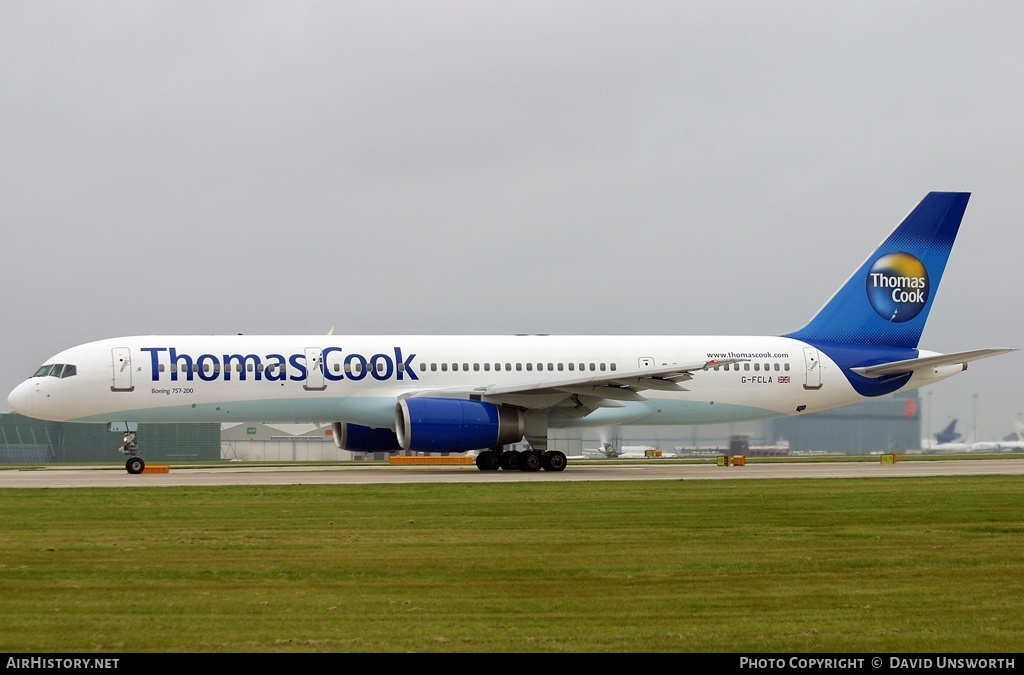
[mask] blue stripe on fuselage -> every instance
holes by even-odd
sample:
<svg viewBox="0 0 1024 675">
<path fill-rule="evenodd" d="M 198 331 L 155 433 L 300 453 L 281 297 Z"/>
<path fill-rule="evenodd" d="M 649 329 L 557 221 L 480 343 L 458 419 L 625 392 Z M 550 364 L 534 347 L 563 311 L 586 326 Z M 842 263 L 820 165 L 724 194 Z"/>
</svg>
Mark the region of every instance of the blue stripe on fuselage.
<svg viewBox="0 0 1024 675">
<path fill-rule="evenodd" d="M 855 391 L 865 397 L 875 397 L 885 395 L 899 390 L 910 380 L 911 373 L 892 375 L 879 378 L 868 378 L 853 372 L 851 368 L 875 365 L 916 358 L 920 353 L 915 349 L 818 341 L 804 341 L 826 355 L 837 364 Z"/>
</svg>

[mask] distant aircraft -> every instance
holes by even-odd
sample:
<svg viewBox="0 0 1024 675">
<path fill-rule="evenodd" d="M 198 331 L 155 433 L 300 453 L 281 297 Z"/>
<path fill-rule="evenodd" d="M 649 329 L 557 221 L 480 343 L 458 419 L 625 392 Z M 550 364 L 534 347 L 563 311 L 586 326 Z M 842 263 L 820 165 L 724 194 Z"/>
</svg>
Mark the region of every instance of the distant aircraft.
<svg viewBox="0 0 1024 675">
<path fill-rule="evenodd" d="M 962 442 L 951 441 L 944 443 L 929 445 L 921 448 L 931 453 L 964 453 L 987 452 L 1000 452 L 1020 450 L 1024 450 L 1024 425 L 1019 420 L 1014 422 L 1015 432 L 1002 440 L 980 441 L 974 440 L 973 434 L 969 435 L 968 439 Z"/>
<path fill-rule="evenodd" d="M 549 428 L 718 423 L 806 414 L 930 384 L 963 371 L 969 362 L 1013 350 L 1000 348 L 942 354 L 917 348 L 969 198 L 969 192 L 929 193 L 867 258 L 802 329 L 780 336 L 455 336 L 371 335 L 189 336 L 161 335 L 112 338 L 72 347 L 52 357 L 7 397 L 12 410 L 37 419 L 107 424 L 124 434 L 122 448 L 130 474 L 144 471 L 137 440 L 138 423 L 259 421 L 331 423 L 337 447 L 357 452 L 398 451 L 462 453 L 477 450 L 476 465 L 482 470 L 563 471 L 568 460 L 563 452 L 548 449 Z M 490 284 L 514 294 L 502 279 L 478 277 L 466 283 Z M 807 236 L 815 255 L 822 253 L 812 230 Z M 531 448 L 518 452 L 507 447 L 525 439 Z M 789 299 L 769 296 L 759 302 L 780 305 Z M 798 241 L 793 242 L 791 264 L 799 265 Z"/>
<path fill-rule="evenodd" d="M 960 433 L 954 430 L 958 419 L 953 419 L 943 430 L 935 433 L 935 439 L 938 444 L 943 444 L 955 441 L 961 437 Z"/>
<path fill-rule="evenodd" d="M 655 446 L 637 445 L 632 446 L 622 446 L 617 456 L 621 458 L 644 458 L 652 456 L 652 453 L 656 451 Z"/>
<path fill-rule="evenodd" d="M 583 448 L 579 455 L 568 456 L 571 459 L 597 459 L 612 458 L 618 456 L 618 453 L 610 443 L 604 443 L 600 449 L 594 448 Z"/>
<path fill-rule="evenodd" d="M 994 452 L 1018 450 L 1024 450 L 1024 423 L 1018 420 L 1014 422 L 1015 430 L 1015 434 L 1001 440 L 993 441 L 983 441 L 970 443 L 967 451 L 981 451 Z M 1015 435 L 1016 440 L 1013 439 Z"/>
<path fill-rule="evenodd" d="M 614 458 L 619 456 L 620 452 L 616 450 L 612 444 L 606 442 L 602 444 L 601 448 L 596 450 L 587 449 L 583 450 L 585 455 L 607 458 Z"/>
</svg>

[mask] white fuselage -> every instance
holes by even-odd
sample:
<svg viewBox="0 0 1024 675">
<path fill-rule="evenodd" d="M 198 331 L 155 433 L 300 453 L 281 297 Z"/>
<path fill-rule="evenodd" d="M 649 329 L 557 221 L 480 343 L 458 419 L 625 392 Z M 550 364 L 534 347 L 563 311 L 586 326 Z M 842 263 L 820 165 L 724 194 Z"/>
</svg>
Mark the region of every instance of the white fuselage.
<svg viewBox="0 0 1024 675">
<path fill-rule="evenodd" d="M 681 384 L 685 391 L 647 390 L 635 400 L 622 400 L 578 418 L 551 411 L 547 418 L 550 427 L 591 426 L 615 424 L 696 424 L 747 420 L 818 411 L 862 400 L 842 371 L 825 353 L 801 341 L 783 337 L 687 336 L 139 336 L 108 339 L 74 347 L 54 356 L 47 364 L 75 366 L 72 376 L 37 375 L 20 384 L 7 400 L 15 410 L 39 419 L 81 422 L 324 422 L 341 420 L 370 427 L 394 428 L 396 400 L 430 391 L 432 396 L 464 397 L 476 391 L 480 400 L 489 401 L 488 388 L 537 384 L 611 375 L 680 363 L 743 359 L 725 366 L 709 366 Z M 916 371 L 901 389 L 912 389 L 947 377 L 963 369 L 950 366 Z M 525 395 L 523 407 L 544 407 L 541 395 Z M 506 395 L 496 402 L 516 405 L 516 400 Z"/>
</svg>

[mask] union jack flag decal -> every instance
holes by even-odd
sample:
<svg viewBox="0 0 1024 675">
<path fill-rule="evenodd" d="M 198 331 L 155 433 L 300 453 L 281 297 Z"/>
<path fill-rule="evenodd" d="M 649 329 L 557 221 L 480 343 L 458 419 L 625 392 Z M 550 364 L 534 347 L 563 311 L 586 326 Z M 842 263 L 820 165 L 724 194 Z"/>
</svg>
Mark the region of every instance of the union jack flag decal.
<svg viewBox="0 0 1024 675">
<path fill-rule="evenodd" d="M 781 376 L 777 379 L 779 383 L 790 383 L 791 378 L 789 377 L 791 376 Z"/>
</svg>

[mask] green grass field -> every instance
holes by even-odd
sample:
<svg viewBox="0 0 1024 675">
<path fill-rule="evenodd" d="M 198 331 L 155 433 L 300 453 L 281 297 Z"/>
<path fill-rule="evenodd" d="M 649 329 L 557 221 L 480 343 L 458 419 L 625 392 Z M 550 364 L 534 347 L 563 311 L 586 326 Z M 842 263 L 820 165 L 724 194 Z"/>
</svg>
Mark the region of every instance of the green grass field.
<svg viewBox="0 0 1024 675">
<path fill-rule="evenodd" d="M 860 652 L 1018 652 L 1024 642 L 1024 486 L 1019 477 L 958 477 L 952 478 L 473 484 L 106 489 L 8 489 L 0 491 L 0 652 Z"/>
</svg>

